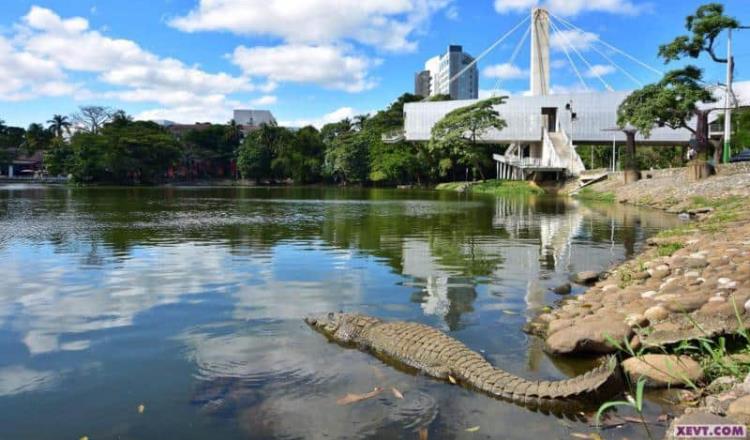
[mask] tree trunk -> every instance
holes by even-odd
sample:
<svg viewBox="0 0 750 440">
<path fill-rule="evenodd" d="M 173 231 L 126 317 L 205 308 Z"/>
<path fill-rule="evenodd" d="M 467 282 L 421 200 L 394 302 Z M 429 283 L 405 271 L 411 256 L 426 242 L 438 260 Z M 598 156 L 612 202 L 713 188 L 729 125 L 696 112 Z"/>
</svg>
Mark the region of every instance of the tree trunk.
<svg viewBox="0 0 750 440">
<path fill-rule="evenodd" d="M 696 110 L 695 113 L 697 118 L 694 149 L 696 153 L 694 159 L 689 162 L 687 168 L 687 174 L 688 180 L 694 181 L 704 179 L 714 174 L 714 168 L 711 164 L 707 162 L 708 154 L 708 147 L 711 145 L 708 138 L 708 117 L 710 110 Z"/>
<path fill-rule="evenodd" d="M 688 164 L 687 168 L 688 180 L 693 181 L 704 179 L 713 175 L 715 171 L 713 166 L 709 163 L 703 160 L 693 160 Z"/>
<path fill-rule="evenodd" d="M 624 183 L 627 184 L 637 181 L 641 179 L 641 175 L 636 157 L 636 144 L 635 139 L 636 131 L 628 129 L 627 130 L 623 130 L 626 135 L 626 154 L 624 170 Z"/>
</svg>

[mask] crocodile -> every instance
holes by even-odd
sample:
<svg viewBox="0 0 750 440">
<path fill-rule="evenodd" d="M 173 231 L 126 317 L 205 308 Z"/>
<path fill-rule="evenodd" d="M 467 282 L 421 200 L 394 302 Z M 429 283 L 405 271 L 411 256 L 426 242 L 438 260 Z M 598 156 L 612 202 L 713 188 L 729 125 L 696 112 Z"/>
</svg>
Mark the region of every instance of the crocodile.
<svg viewBox="0 0 750 440">
<path fill-rule="evenodd" d="M 611 356 L 600 366 L 584 374 L 566 380 L 550 381 L 530 381 L 504 371 L 491 365 L 485 358 L 462 343 L 439 330 L 421 323 L 398 321 L 386 321 L 366 315 L 340 312 L 305 318 L 306 323 L 332 341 L 348 347 L 355 347 L 372 354 L 387 363 L 410 370 L 419 372 L 431 377 L 472 388 L 499 399 L 512 401 L 526 406 L 536 403 L 565 401 L 576 402 L 599 400 L 620 387 L 621 377 L 616 358 Z"/>
</svg>

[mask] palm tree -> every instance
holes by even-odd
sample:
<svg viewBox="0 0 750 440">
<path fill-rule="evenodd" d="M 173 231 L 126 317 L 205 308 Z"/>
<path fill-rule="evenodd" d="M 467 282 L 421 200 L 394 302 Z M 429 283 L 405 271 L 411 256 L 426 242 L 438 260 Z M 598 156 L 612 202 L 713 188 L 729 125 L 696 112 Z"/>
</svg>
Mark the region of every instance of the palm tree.
<svg viewBox="0 0 750 440">
<path fill-rule="evenodd" d="M 364 126 L 370 117 L 369 114 L 362 114 L 355 116 L 352 125 L 352 127 L 358 131 L 361 131 L 364 127 Z"/>
<path fill-rule="evenodd" d="M 32 155 L 37 151 L 47 149 L 49 138 L 49 133 L 40 123 L 31 123 L 29 126 L 24 135 L 22 146 L 28 155 Z"/>
<path fill-rule="evenodd" d="M 70 128 L 72 125 L 67 116 L 55 114 L 52 119 L 47 121 L 49 125 L 48 129 L 53 133 L 56 138 L 62 138 L 64 133 L 70 134 Z"/>
</svg>

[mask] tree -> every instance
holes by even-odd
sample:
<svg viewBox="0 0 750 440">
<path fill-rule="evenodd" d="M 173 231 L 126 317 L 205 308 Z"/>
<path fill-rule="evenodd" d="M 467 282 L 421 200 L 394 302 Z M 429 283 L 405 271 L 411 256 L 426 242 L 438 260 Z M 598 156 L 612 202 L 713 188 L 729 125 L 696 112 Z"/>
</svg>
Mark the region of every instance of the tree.
<svg viewBox="0 0 750 440">
<path fill-rule="evenodd" d="M 663 58 L 666 63 L 677 60 L 685 56 L 697 58 L 705 51 L 715 62 L 727 64 L 728 60 L 717 55 L 714 47 L 716 39 L 723 30 L 740 28 L 740 24 L 735 18 L 724 15 L 724 6 L 719 3 L 709 3 L 699 7 L 694 15 L 686 17 L 686 29 L 693 35 L 684 35 L 676 37 L 672 42 L 659 47 L 659 56 Z"/>
<path fill-rule="evenodd" d="M 225 137 L 227 142 L 235 149 L 239 146 L 242 139 L 243 134 L 241 125 L 237 124 L 235 120 L 233 119 L 226 124 L 225 133 Z"/>
<path fill-rule="evenodd" d="M 70 134 L 70 129 L 72 125 L 68 117 L 63 115 L 55 114 L 47 123 L 49 124 L 48 129 L 56 138 L 62 138 L 64 134 Z"/>
<path fill-rule="evenodd" d="M 101 106 L 80 106 L 78 112 L 72 115 L 72 119 L 77 127 L 78 127 L 83 131 L 94 134 L 98 134 L 104 125 L 108 122 L 112 120 L 113 112 L 110 108 Z"/>
<path fill-rule="evenodd" d="M 487 134 L 491 129 L 501 130 L 508 125 L 499 115 L 493 106 L 503 104 L 508 97 L 504 96 L 483 100 L 465 107 L 461 107 L 446 114 L 432 129 L 432 137 L 429 148 L 433 151 L 441 151 L 455 157 L 460 164 L 473 167 L 475 171 L 480 173 L 481 179 L 485 179 L 484 167 L 491 161 L 491 155 L 486 146 L 482 146 L 479 142 L 483 135 Z"/>
<path fill-rule="evenodd" d="M 366 133 L 362 132 L 349 131 L 342 133 L 333 139 L 333 140 L 326 150 L 325 159 L 325 168 L 326 174 L 333 178 L 344 183 L 350 183 L 355 182 L 362 183 L 366 181 L 369 173 L 369 153 L 370 139 Z"/>
<path fill-rule="evenodd" d="M 657 83 L 647 85 L 628 96 L 621 104 L 618 109 L 618 124 L 622 129 L 629 125 L 641 132 L 645 137 L 649 137 L 654 127 L 668 127 L 674 129 L 686 129 L 694 134 L 700 151 L 705 151 L 708 145 L 708 111 L 700 108 L 697 104 L 715 102 L 715 97 L 701 85 L 702 75 L 701 70 L 693 66 L 667 72 L 662 80 Z M 689 122 L 696 116 L 697 123 L 694 128 Z"/>
<path fill-rule="evenodd" d="M 44 150 L 48 147 L 51 140 L 52 133 L 44 128 L 40 123 L 31 123 L 25 132 L 22 145 L 21 146 L 28 155 L 33 155 L 36 151 Z"/>
<path fill-rule="evenodd" d="M 296 183 L 310 183 L 320 179 L 322 162 L 325 146 L 322 141 L 318 130 L 311 126 L 307 126 L 294 133 L 288 133 L 274 147 L 274 158 L 271 164 L 276 176 L 290 178 Z"/>
<path fill-rule="evenodd" d="M 61 138 L 55 137 L 52 141 L 49 149 L 44 153 L 44 165 L 48 173 L 55 176 L 63 175 L 67 173 L 71 165 L 71 160 L 73 153 L 72 147 Z"/>
<path fill-rule="evenodd" d="M 237 156 L 237 166 L 243 178 L 248 179 L 254 179 L 258 183 L 264 179 L 270 179 L 273 177 L 272 168 L 272 162 L 275 149 L 285 129 L 279 127 L 273 124 L 262 124 L 260 128 L 248 134 L 239 149 Z"/>
</svg>

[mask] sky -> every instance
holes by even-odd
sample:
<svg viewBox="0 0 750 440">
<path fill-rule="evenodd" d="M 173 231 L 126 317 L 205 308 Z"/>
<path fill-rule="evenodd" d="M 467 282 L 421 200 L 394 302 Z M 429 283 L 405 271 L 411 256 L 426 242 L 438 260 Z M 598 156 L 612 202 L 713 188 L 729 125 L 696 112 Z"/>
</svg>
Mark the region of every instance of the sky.
<svg viewBox="0 0 750 440">
<path fill-rule="evenodd" d="M 658 46 L 685 32 L 684 21 L 704 1 L 692 0 L 167 0 L 6 0 L 0 10 L 0 119 L 11 125 L 26 126 L 32 122 L 46 122 L 54 114 L 71 114 L 81 105 L 102 105 L 124 110 L 138 119 L 165 119 L 183 123 L 229 121 L 235 108 L 270 109 L 283 126 L 317 125 L 381 109 L 405 92 L 413 92 L 415 74 L 429 57 L 445 52 L 449 44 L 459 44 L 475 57 L 506 35 L 496 47 L 479 61 L 481 97 L 499 93 L 522 94 L 528 90 L 529 42 L 526 33 L 530 9 L 537 4 L 548 8 L 553 16 L 551 64 L 552 92 L 613 89 L 630 90 L 659 79 L 659 73 L 686 63 L 678 62 L 665 66 L 657 57 Z M 736 80 L 750 80 L 750 30 L 735 32 Z M 705 69 L 707 83 L 725 82 L 725 67 L 705 58 L 690 61 Z M 726 12 L 750 25 L 748 0 L 726 0 Z M 720 54 L 727 52 L 724 34 L 716 46 Z"/>
</svg>

